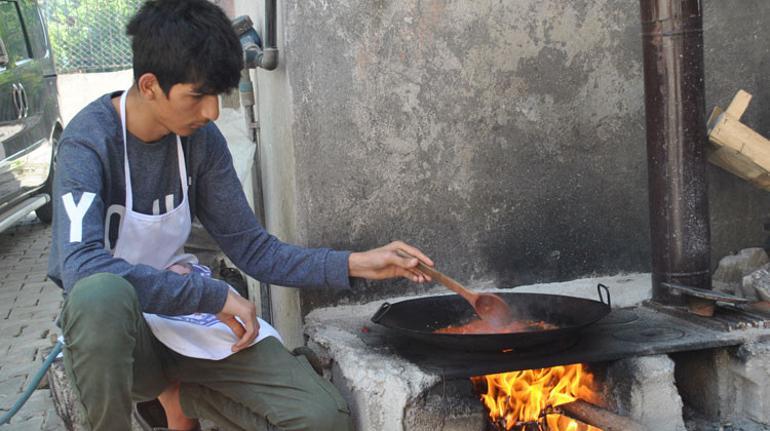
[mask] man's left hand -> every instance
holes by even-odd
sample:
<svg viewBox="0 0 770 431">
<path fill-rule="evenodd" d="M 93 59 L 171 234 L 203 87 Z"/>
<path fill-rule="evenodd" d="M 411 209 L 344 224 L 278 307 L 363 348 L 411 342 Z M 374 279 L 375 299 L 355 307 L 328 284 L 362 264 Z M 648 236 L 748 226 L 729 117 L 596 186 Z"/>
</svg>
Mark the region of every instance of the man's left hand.
<svg viewBox="0 0 770 431">
<path fill-rule="evenodd" d="M 418 270 L 418 260 L 432 268 L 434 262 L 418 249 L 400 241 L 395 241 L 382 247 L 363 252 L 353 252 L 349 258 L 349 276 L 358 277 L 374 280 L 402 277 L 418 283 L 430 282 L 430 277 Z M 396 251 L 401 249 L 415 258 L 406 258 L 398 255 Z"/>
</svg>

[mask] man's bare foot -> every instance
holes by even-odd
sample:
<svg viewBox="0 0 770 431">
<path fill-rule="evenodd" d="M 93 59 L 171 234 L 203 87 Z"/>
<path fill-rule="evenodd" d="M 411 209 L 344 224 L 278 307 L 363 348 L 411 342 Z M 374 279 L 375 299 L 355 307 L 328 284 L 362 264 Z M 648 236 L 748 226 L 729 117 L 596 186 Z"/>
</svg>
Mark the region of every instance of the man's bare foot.
<svg viewBox="0 0 770 431">
<path fill-rule="evenodd" d="M 189 418 L 185 416 L 182 410 L 180 400 L 180 383 L 174 383 L 163 391 L 158 398 L 165 411 L 167 420 L 167 427 L 171 430 L 195 430 L 198 426 L 198 421 L 193 418 Z"/>
</svg>

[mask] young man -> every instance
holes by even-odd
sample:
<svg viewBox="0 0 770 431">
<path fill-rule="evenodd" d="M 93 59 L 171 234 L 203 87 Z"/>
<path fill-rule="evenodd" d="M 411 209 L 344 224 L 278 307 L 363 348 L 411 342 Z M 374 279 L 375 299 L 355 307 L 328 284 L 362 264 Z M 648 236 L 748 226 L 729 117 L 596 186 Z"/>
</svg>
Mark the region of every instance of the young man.
<svg viewBox="0 0 770 431">
<path fill-rule="evenodd" d="M 218 117 L 218 95 L 236 87 L 242 65 L 241 48 L 227 18 L 217 7 L 204 0 L 159 0 L 147 2 L 128 25 L 134 56 L 134 84 L 128 91 L 108 94 L 90 104 L 73 119 L 60 139 L 53 199 L 55 211 L 49 277 L 66 290 L 66 298 L 60 321 L 65 339 L 65 366 L 82 404 L 87 427 L 97 430 L 129 430 L 132 401 L 160 398 L 172 429 L 195 429 L 195 418 L 209 418 L 225 429 L 347 430 L 350 426 L 349 409 L 334 387 L 312 370 L 305 358 L 292 356 L 274 336 L 253 344 L 260 330 L 254 304 L 233 292 L 225 283 L 185 269 L 196 260 L 181 249 L 189 234 L 191 214 L 197 216 L 225 253 L 241 270 L 262 281 L 287 286 L 348 288 L 350 276 L 380 279 L 403 276 L 419 283 L 428 279 L 416 269 L 417 259 L 433 264 L 420 250 L 399 242 L 361 253 L 305 248 L 284 244 L 263 230 L 248 206 L 223 137 L 212 121 Z M 220 360 L 194 358 L 171 349 L 143 314 L 173 316 L 210 312 L 226 322 L 237 316 L 246 333 L 231 346 L 234 353 Z M 395 253 L 399 248 L 418 258 L 402 258 Z M 184 343 L 186 334 L 176 334 Z"/>
</svg>

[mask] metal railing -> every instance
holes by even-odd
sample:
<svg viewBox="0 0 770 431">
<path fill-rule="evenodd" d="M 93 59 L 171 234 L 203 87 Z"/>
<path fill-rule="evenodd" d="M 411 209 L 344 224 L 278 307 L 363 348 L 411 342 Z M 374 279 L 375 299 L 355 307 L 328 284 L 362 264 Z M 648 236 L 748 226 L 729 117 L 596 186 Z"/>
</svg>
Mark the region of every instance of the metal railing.
<svg viewBox="0 0 770 431">
<path fill-rule="evenodd" d="M 144 0 L 111 0 L 106 2 L 102 0 L 39 0 L 41 11 L 47 22 L 49 35 L 58 73 L 75 73 L 102 72 L 122 70 L 132 67 L 130 41 L 125 32 L 126 24 L 142 4 Z"/>
</svg>

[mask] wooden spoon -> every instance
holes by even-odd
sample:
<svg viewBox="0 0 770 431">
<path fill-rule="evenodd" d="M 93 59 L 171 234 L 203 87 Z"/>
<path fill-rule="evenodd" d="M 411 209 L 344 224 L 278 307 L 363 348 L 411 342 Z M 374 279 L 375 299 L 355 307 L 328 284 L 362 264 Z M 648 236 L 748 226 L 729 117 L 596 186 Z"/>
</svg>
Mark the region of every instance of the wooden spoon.
<svg viewBox="0 0 770 431">
<path fill-rule="evenodd" d="M 418 264 L 417 269 L 462 297 L 472 306 L 480 318 L 496 326 L 505 326 L 513 321 L 513 314 L 509 306 L 500 296 L 490 293 L 476 293 L 466 288 L 461 284 L 450 277 L 425 264 L 418 259 Z M 406 258 L 416 258 L 403 250 L 397 250 L 397 254 L 401 257 Z"/>
</svg>

